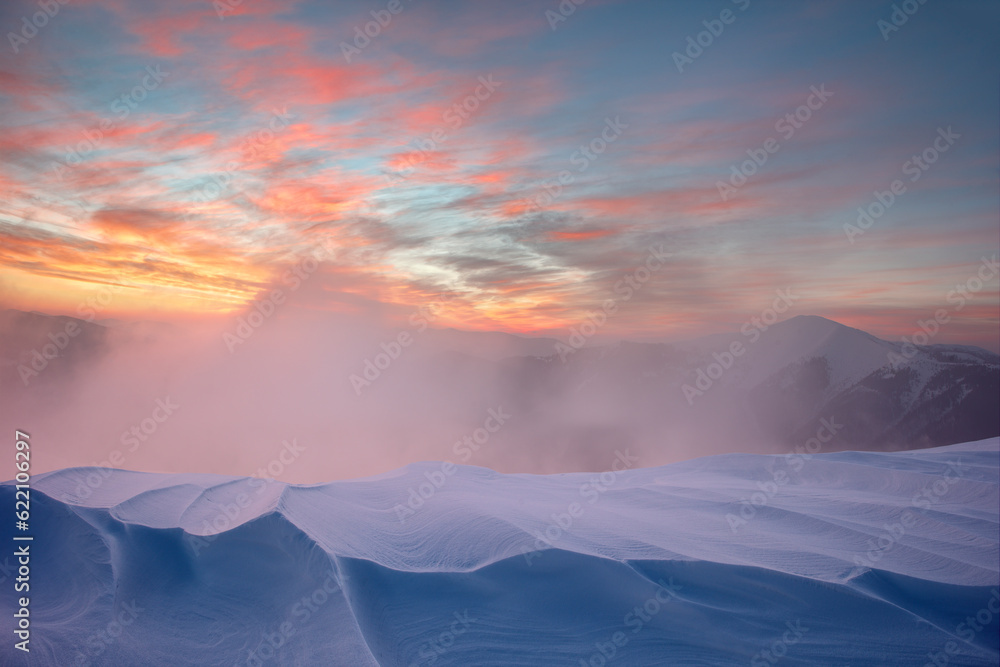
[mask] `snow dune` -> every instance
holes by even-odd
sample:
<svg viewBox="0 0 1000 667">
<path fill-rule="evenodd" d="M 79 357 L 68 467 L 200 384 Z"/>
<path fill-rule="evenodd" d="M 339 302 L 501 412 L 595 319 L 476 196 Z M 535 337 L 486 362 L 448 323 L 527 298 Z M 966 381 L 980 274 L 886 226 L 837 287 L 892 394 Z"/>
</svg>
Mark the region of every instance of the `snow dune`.
<svg viewBox="0 0 1000 667">
<path fill-rule="evenodd" d="M 31 653 L 13 650 L 13 594 L 0 596 L 2 665 L 96 665 L 595 665 L 996 665 L 1000 658 L 998 537 L 1000 438 L 981 442 L 908 452 L 772 456 L 722 455 L 657 468 L 633 469 L 626 451 L 603 474 L 505 475 L 482 468 L 423 462 L 374 478 L 307 486 L 216 475 L 164 475 L 92 468 L 68 469 L 35 477 L 32 492 Z M 0 494 L 13 507 L 14 486 L 5 483 Z M 10 545 L 12 526 L 3 526 L 0 537 Z"/>
</svg>

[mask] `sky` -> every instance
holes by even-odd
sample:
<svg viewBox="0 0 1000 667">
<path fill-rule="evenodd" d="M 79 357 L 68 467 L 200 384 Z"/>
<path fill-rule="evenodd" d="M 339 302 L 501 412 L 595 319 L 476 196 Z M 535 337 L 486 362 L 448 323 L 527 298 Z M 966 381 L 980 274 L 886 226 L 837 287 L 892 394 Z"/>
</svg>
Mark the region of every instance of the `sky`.
<svg viewBox="0 0 1000 667">
<path fill-rule="evenodd" d="M 986 268 L 998 250 L 999 5 L 992 2 L 694 2 L 567 0 L 484 2 L 405 0 L 346 3 L 262 0 L 178 0 L 158 3 L 118 0 L 9 1 L 0 12 L 0 306 L 75 316 L 103 286 L 125 286 L 101 316 L 172 321 L 242 312 L 278 288 L 312 284 L 304 307 L 320 312 L 404 314 L 433 303 L 444 327 L 564 337 L 632 280 L 629 298 L 603 326 L 602 335 L 640 340 L 679 338 L 735 329 L 774 302 L 776 289 L 798 295 L 792 314 L 819 314 L 890 339 L 909 334 L 942 307 L 951 315 L 937 342 L 970 343 L 997 350 L 999 282 Z M 669 257 L 644 272 L 650 252 Z M 965 289 L 961 310 L 953 295 Z"/>
</svg>

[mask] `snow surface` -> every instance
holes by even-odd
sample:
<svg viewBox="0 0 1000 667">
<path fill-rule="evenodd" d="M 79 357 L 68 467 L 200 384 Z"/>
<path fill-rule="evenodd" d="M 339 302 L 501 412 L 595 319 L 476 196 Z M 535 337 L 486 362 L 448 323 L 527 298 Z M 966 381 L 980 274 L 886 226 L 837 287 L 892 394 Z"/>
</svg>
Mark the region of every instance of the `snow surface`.
<svg viewBox="0 0 1000 667">
<path fill-rule="evenodd" d="M 68 469 L 38 476 L 32 483 L 31 653 L 13 650 L 11 581 L 0 598 L 0 662 L 4 665 L 386 665 L 926 665 L 994 665 L 998 664 L 998 527 L 1000 438 L 975 443 L 897 453 L 844 452 L 811 456 L 721 455 L 655 468 L 559 475 L 507 475 L 476 467 L 421 463 L 373 478 L 302 487 L 258 479 L 195 474 L 167 475 L 89 468 Z M 11 508 L 15 489 L 5 482 L 0 493 Z M 3 526 L 0 538 L 10 546 L 12 526 Z"/>
</svg>

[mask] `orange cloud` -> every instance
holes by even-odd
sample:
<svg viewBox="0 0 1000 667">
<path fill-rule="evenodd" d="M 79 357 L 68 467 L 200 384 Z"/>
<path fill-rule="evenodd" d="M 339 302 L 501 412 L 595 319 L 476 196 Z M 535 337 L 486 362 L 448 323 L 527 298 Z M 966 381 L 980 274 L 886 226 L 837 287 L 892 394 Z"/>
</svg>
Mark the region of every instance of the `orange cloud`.
<svg viewBox="0 0 1000 667">
<path fill-rule="evenodd" d="M 550 232 L 547 236 L 550 240 L 557 241 L 585 241 L 597 239 L 612 235 L 618 232 L 611 229 L 605 229 L 601 230 L 575 231 L 558 231 Z"/>
</svg>

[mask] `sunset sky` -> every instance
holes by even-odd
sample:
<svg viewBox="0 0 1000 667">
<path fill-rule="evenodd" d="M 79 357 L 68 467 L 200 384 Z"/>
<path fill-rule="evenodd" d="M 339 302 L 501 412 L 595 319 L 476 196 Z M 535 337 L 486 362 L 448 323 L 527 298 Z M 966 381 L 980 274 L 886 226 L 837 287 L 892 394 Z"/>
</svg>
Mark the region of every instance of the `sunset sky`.
<svg viewBox="0 0 1000 667">
<path fill-rule="evenodd" d="M 0 23 L 0 306 L 72 315 L 104 283 L 128 285 L 102 316 L 159 319 L 237 311 L 288 276 L 289 268 L 323 248 L 309 307 L 341 313 L 445 302 L 441 323 L 460 328 L 561 335 L 614 295 L 616 283 L 642 266 L 652 247 L 671 254 L 601 332 L 636 339 L 677 337 L 735 329 L 771 303 L 778 288 L 801 295 L 791 314 L 819 314 L 888 338 L 906 334 L 941 307 L 953 316 L 937 342 L 964 342 L 997 349 L 998 281 L 995 272 L 958 312 L 948 293 L 969 281 L 998 249 L 998 4 L 993 2 L 902 2 L 914 11 L 895 31 L 891 2 L 635 1 L 556 1 L 455 2 L 412 0 L 339 3 L 266 0 L 216 1 L 53 0 L 55 16 L 40 16 L 37 2 L 3 2 Z M 898 179 L 904 189 L 863 234 L 844 231 Z M 767 157 L 738 187 L 719 189 L 753 155 Z M 936 159 L 924 169 L 911 160 L 923 154 Z"/>
</svg>

